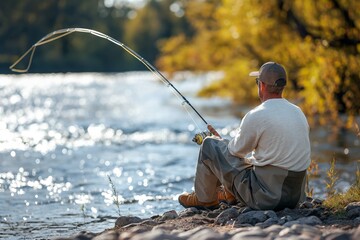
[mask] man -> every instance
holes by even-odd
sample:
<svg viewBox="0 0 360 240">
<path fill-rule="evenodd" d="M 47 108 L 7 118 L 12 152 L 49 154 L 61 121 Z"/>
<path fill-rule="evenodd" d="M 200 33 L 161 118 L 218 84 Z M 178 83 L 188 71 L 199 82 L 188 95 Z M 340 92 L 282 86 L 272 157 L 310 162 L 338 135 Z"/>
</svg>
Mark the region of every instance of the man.
<svg viewBox="0 0 360 240">
<path fill-rule="evenodd" d="M 250 73 L 250 76 L 256 77 L 259 97 L 262 103 L 244 116 L 236 135 L 232 140 L 222 139 L 209 124 L 208 128 L 215 136 L 205 138 L 201 146 L 196 172 L 194 187 L 196 191 L 190 194 L 186 193 L 179 196 L 179 203 L 185 207 L 192 207 L 213 209 L 218 207 L 221 200 L 231 201 L 235 200 L 254 209 L 264 210 L 268 209 L 279 210 L 286 208 L 293 208 L 305 199 L 305 185 L 306 171 L 310 163 L 310 153 L 309 128 L 306 118 L 300 108 L 282 98 L 282 93 L 287 81 L 287 75 L 283 66 L 274 62 L 267 62 L 261 66 L 259 71 Z M 220 185 L 224 188 L 226 192 L 219 192 Z"/>
</svg>

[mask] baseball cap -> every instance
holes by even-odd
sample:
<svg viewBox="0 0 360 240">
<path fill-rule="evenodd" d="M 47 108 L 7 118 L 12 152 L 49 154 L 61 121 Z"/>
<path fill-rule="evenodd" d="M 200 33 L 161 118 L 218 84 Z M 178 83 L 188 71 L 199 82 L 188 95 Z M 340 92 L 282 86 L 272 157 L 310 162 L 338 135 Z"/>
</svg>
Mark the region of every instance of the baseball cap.
<svg viewBox="0 0 360 240">
<path fill-rule="evenodd" d="M 277 63 L 273 62 L 267 62 L 260 67 L 259 71 L 255 71 L 250 73 L 249 76 L 256 77 L 262 82 L 268 85 L 278 87 L 283 87 L 286 85 L 287 79 L 287 75 L 285 70 L 283 66 Z"/>
</svg>

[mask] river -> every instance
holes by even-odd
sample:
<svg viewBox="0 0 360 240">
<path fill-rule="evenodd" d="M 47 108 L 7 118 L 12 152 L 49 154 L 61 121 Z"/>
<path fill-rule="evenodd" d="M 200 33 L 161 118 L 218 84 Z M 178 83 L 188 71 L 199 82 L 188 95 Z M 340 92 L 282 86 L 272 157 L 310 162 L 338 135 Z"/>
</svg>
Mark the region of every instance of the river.
<svg viewBox="0 0 360 240">
<path fill-rule="evenodd" d="M 195 133 L 205 129 L 205 125 L 167 86 L 155 79 L 150 72 L 130 72 L 109 74 L 91 73 L 42 74 L 5 75 L 0 76 L 0 227 L 0 238 L 11 239 L 34 239 L 67 236 L 82 231 L 98 232 L 113 227 L 117 216 L 122 215 L 132 215 L 145 218 L 171 210 L 181 211 L 183 209 L 177 202 L 177 196 L 184 191 L 192 191 L 197 156 L 199 147 L 191 141 Z M 312 134 L 313 156 L 319 163 L 319 177 L 314 179 L 310 183 L 316 194 L 321 197 L 325 195 L 324 177 L 332 156 L 338 157 L 337 167 L 339 174 L 338 189 L 347 189 L 354 180 L 354 174 L 360 157 L 358 137 L 347 134 L 341 142 L 337 139 L 330 141 L 326 130 L 321 129 Z M 217 73 L 209 73 L 198 76 L 186 73 L 176 75 L 183 80 L 173 83 L 200 112 L 208 122 L 215 126 L 225 138 L 231 137 L 240 120 L 235 115 L 230 101 L 217 98 L 206 99 L 196 98 L 196 92 L 202 87 L 218 77 Z M 120 204 L 114 204 L 114 199 L 117 195 Z M 245 113 L 250 108 L 242 108 Z"/>
</svg>

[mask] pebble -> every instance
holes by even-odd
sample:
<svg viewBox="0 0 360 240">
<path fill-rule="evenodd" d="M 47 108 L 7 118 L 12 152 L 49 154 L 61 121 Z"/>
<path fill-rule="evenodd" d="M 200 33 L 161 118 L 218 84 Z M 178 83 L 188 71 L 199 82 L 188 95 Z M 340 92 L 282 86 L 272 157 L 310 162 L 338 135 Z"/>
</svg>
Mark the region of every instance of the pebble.
<svg viewBox="0 0 360 240">
<path fill-rule="evenodd" d="M 348 240 L 360 239 L 360 217 L 358 214 L 360 210 L 360 202 L 354 202 L 345 207 L 346 215 L 336 220 L 347 224 L 341 228 L 331 225 L 325 217 L 325 209 L 319 205 L 320 200 L 316 203 L 314 199 L 309 199 L 313 204 L 313 208 L 307 209 L 284 209 L 283 211 L 275 212 L 271 210 L 266 211 L 254 210 L 248 208 L 229 206 L 223 209 L 214 211 L 201 211 L 194 208 L 185 209 L 178 214 L 175 210 L 169 211 L 160 216 L 156 216 L 144 220 L 138 217 L 126 216 L 119 217 L 116 221 L 116 228 L 107 230 L 99 234 L 85 232 L 81 232 L 74 236 L 66 238 L 57 238 L 57 240 L 73 240 L 78 239 L 91 240 L 138 240 L 142 239 L 157 240 L 163 239 L 174 240 L 222 240 L 226 239 L 237 240 L 247 239 L 252 240 L 260 239 L 283 240 Z M 179 226 L 177 221 L 182 221 L 190 224 L 185 226 L 190 230 L 185 230 Z M 224 229 L 219 226 L 225 225 Z M 334 220 L 333 215 L 330 222 Z M 217 228 L 223 229 L 219 232 Z M 208 219 L 201 221 L 198 219 Z M 317 216 L 323 216 L 321 219 Z"/>
<path fill-rule="evenodd" d="M 183 239 L 179 237 L 174 235 L 171 235 L 167 233 L 160 229 L 154 229 L 154 230 L 142 233 L 131 237 L 131 240 L 145 240 L 143 239 L 150 240 L 181 240 Z"/>
<path fill-rule="evenodd" d="M 187 239 L 192 240 L 223 240 L 228 239 L 229 236 L 226 234 L 217 232 L 212 229 L 208 228 L 204 228 L 202 229 L 194 234 L 195 235 L 192 235 Z"/>
<path fill-rule="evenodd" d="M 120 228 L 121 227 L 125 226 L 132 223 L 138 223 L 142 221 L 142 219 L 138 217 L 130 216 L 121 216 L 118 218 L 117 219 L 115 223 L 115 226 Z"/>
<path fill-rule="evenodd" d="M 174 210 L 166 212 L 161 216 L 160 220 L 163 221 L 171 219 L 175 219 L 179 217 L 176 211 Z"/>
<path fill-rule="evenodd" d="M 237 218 L 239 215 L 239 213 L 237 209 L 233 208 L 229 208 L 225 210 L 216 217 L 215 222 L 217 224 L 222 225 L 233 219 Z"/>
<path fill-rule="evenodd" d="M 238 216 L 236 220 L 236 224 L 249 224 L 254 225 L 259 222 L 263 222 L 269 218 L 265 215 L 264 211 L 248 211 L 250 212 L 243 213 Z"/>
<path fill-rule="evenodd" d="M 193 216 L 197 214 L 201 213 L 200 210 L 196 209 L 198 208 L 190 207 L 192 208 L 187 208 L 179 213 L 179 217 L 188 217 Z"/>
<path fill-rule="evenodd" d="M 268 234 L 268 233 L 264 231 L 260 228 L 259 227 L 255 227 L 248 231 L 244 231 L 236 234 L 230 239 L 235 240 L 243 240 L 241 239 L 247 240 L 247 239 L 251 240 L 260 239 L 264 239 Z"/>
</svg>

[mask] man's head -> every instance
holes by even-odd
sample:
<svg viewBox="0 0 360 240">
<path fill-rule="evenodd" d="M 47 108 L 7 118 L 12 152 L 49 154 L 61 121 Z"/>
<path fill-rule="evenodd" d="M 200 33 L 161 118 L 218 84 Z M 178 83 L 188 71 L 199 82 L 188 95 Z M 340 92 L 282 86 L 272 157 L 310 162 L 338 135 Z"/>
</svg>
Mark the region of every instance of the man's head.
<svg viewBox="0 0 360 240">
<path fill-rule="evenodd" d="M 285 70 L 283 66 L 277 63 L 273 62 L 267 62 L 260 67 L 259 71 L 251 72 L 248 76 L 256 77 L 259 87 L 259 95 L 262 101 L 267 99 L 270 98 L 281 97 L 282 92 L 287 82 L 287 75 Z M 265 97 L 266 99 L 263 99 L 264 91 L 267 92 L 264 94 L 269 94 L 270 96 L 269 97 Z M 261 85 L 261 84 L 261 83 L 265 85 Z"/>
</svg>

